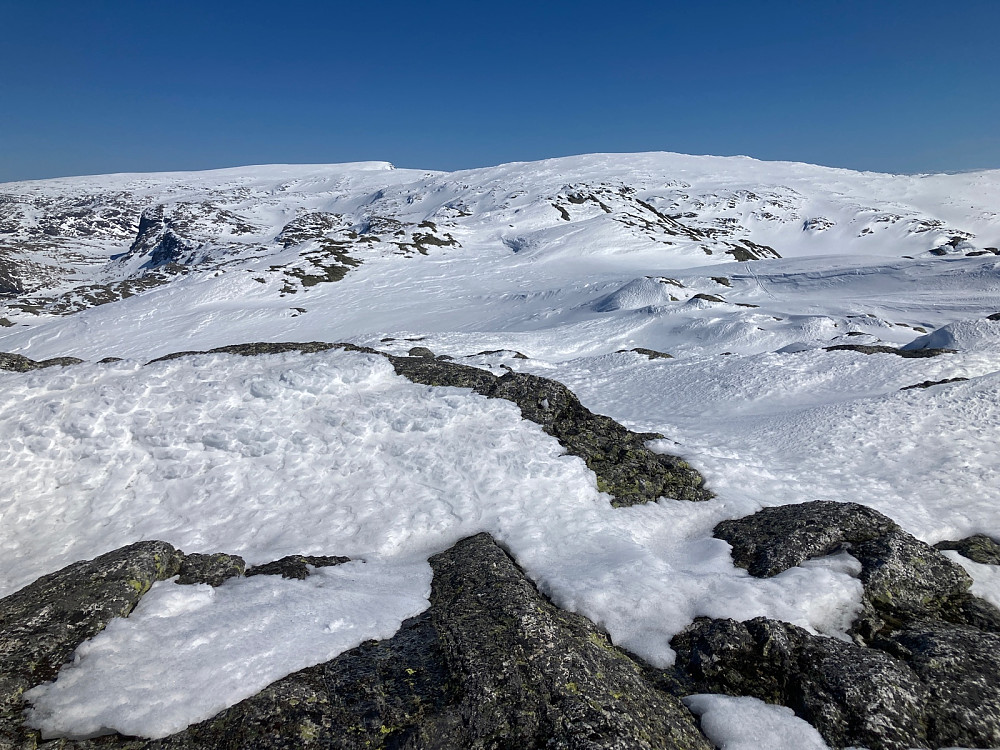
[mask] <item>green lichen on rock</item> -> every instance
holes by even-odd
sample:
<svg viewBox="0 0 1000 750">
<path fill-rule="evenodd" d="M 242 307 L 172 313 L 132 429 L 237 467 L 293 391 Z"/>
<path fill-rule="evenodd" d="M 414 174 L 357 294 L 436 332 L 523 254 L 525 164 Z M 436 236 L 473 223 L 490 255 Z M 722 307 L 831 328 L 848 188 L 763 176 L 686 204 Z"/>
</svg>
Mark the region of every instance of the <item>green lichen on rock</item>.
<svg viewBox="0 0 1000 750">
<path fill-rule="evenodd" d="M 1000 543 L 987 535 L 977 534 L 958 541 L 940 541 L 933 546 L 939 550 L 955 550 L 965 557 L 973 561 L 981 564 L 1000 565 Z"/>
<path fill-rule="evenodd" d="M 87 740 L 59 740 L 45 746 L 57 750 L 215 750 L 225 748 L 332 750 L 463 750 L 487 748 L 613 750 L 710 750 L 711 745 L 699 732 L 694 719 L 675 694 L 659 689 L 645 678 L 644 670 L 585 618 L 560 610 L 543 598 L 512 559 L 485 533 L 462 541 L 430 560 L 434 575 L 428 611 L 405 622 L 390 640 L 364 643 L 330 661 L 290 675 L 210 719 L 157 741 L 111 735 Z"/>
<path fill-rule="evenodd" d="M 245 562 L 241 556 L 223 553 L 205 554 L 193 553 L 184 556 L 179 572 L 178 584 L 195 584 L 200 583 L 215 586 L 221 585 L 227 579 L 243 575 L 246 567 Z"/>
<path fill-rule="evenodd" d="M 136 543 L 88 561 L 79 562 L 43 577 L 0 601 L 0 696 L 0 747 L 19 731 L 22 692 L 43 682 L 54 679 L 60 667 L 69 660 L 79 644 L 97 634 L 114 618 L 128 615 L 153 582 L 175 576 L 180 569 L 182 554 L 165 542 L 150 541 Z"/>
<path fill-rule="evenodd" d="M 586 408 L 566 386 L 556 381 L 529 374 L 510 371 L 501 376 L 479 369 L 454 363 L 423 358 L 388 356 L 397 372 L 415 382 L 430 385 L 465 387 L 489 398 L 503 398 L 518 405 L 523 417 L 538 424 L 565 447 L 568 453 L 582 458 L 597 477 L 599 488 L 613 496 L 615 505 L 632 505 L 667 497 L 683 500 L 706 500 L 712 497 L 699 473 L 679 458 L 650 450 L 645 443 L 664 437 L 655 433 L 634 433 L 608 417 L 595 414 Z"/>
</svg>

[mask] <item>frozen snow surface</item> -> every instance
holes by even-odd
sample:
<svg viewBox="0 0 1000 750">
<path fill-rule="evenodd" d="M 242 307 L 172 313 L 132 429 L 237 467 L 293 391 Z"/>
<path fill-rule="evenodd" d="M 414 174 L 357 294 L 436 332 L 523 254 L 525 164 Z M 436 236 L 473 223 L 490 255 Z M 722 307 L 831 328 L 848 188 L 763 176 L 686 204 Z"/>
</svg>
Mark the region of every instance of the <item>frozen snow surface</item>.
<svg viewBox="0 0 1000 750">
<path fill-rule="evenodd" d="M 0 350 L 39 359 L 76 355 L 87 364 L 0 375 L 0 596 L 58 568 L 141 539 L 163 539 L 188 552 L 231 552 L 258 564 L 290 554 L 348 555 L 354 562 L 294 582 L 258 577 L 207 587 L 158 583 L 134 612 L 83 646 L 55 682 L 32 690 L 32 720 L 50 734 L 85 736 L 110 730 L 158 738 L 205 718 L 297 669 L 327 660 L 369 638 L 384 638 L 427 605 L 430 556 L 483 529 L 498 538 L 555 603 L 595 620 L 620 645 L 661 666 L 673 662 L 669 639 L 697 616 L 780 619 L 841 638 L 861 601 L 856 563 L 846 555 L 817 560 L 762 581 L 732 566 L 728 545 L 711 537 L 714 524 L 769 506 L 823 499 L 865 503 L 928 543 L 980 533 L 1000 537 L 1000 359 L 1000 237 L 1000 172 L 911 176 L 885 175 L 748 159 L 642 154 L 584 156 L 452 173 L 394 169 L 388 164 L 253 167 L 200 173 L 104 176 L 0 185 L 0 246 L 7 303 L 0 315 Z M 474 366 L 522 370 L 562 381 L 589 407 L 633 428 L 665 435 L 653 448 L 683 456 L 705 475 L 716 499 L 613 509 L 588 469 L 510 404 L 456 389 L 419 386 L 398 376 L 381 356 L 338 351 L 255 357 L 203 355 L 143 365 L 156 356 L 247 341 L 350 341 L 401 355 L 416 344 Z M 786 710 L 744 698 L 693 696 L 689 703 L 718 747 L 825 748 L 818 735 Z M 929 359 L 824 349 L 837 343 L 956 350 Z M 949 554 L 970 570 L 978 595 L 1000 604 L 1000 578 L 994 569 Z M 674 355 L 651 360 L 637 347 Z"/>
</svg>

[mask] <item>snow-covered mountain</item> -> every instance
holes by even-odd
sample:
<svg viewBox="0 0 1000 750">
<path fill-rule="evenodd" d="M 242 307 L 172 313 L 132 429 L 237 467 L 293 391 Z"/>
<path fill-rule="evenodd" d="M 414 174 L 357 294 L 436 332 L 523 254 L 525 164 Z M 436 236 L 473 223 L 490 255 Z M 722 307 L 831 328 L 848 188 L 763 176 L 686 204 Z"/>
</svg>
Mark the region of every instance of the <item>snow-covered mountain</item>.
<svg viewBox="0 0 1000 750">
<path fill-rule="evenodd" d="M 1000 171 L 934 175 L 886 175 L 742 158 L 640 154 L 579 156 L 448 173 L 393 168 L 386 163 L 249 167 L 205 172 L 84 177 L 0 185 L 0 353 L 1 367 L 0 406 L 0 597 L 56 569 L 144 539 L 160 539 L 191 553 L 233 552 L 255 566 L 290 555 L 345 555 L 353 561 L 289 584 L 266 576 L 233 579 L 217 587 L 155 583 L 134 614 L 85 644 L 57 682 L 32 692 L 36 723 L 57 734 L 84 736 L 104 729 L 160 738 L 210 717 L 296 670 L 325 662 L 371 638 L 385 639 L 428 606 L 431 556 L 478 532 L 490 532 L 554 604 L 587 617 L 623 648 L 661 670 L 675 665 L 680 634 L 698 617 L 776 620 L 874 652 L 874 637 L 860 634 L 874 584 L 857 539 L 842 537 L 838 551 L 762 577 L 735 565 L 739 543 L 719 534 L 720 522 L 806 501 L 858 503 L 888 516 L 918 545 L 1000 533 L 1000 239 Z M 592 411 L 615 419 L 658 454 L 678 455 L 702 475 L 715 498 L 698 503 L 672 497 L 632 505 L 601 472 L 600 461 L 545 421 L 555 396 L 513 398 L 495 384 L 418 375 L 420 360 L 549 379 L 565 384 Z M 715 742 L 736 742 L 749 725 L 768 732 L 770 747 L 826 747 L 812 728 L 753 699 L 713 696 L 687 701 Z M 352 351 L 321 347 L 251 358 L 220 352 L 145 363 L 170 354 L 258 342 L 352 343 Z M 1000 607 L 999 568 L 944 552 L 973 578 L 972 594 Z M 35 370 L 32 362 L 63 356 L 83 363 Z M 137 662 L 167 664 L 168 688 Z M 984 689 L 1000 703 L 1000 677 Z"/>
</svg>

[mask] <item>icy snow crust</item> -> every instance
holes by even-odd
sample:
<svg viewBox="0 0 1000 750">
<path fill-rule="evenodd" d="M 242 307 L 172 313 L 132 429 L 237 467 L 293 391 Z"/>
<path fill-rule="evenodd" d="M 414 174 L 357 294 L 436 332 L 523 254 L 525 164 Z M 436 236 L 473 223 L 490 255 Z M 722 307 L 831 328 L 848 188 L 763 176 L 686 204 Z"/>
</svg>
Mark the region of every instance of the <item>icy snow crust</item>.
<svg viewBox="0 0 1000 750">
<path fill-rule="evenodd" d="M 133 297 L 68 316 L 16 314 L 0 333 L 0 349 L 35 358 L 125 356 L 125 361 L 0 376 L 0 542 L 0 595 L 59 567 L 144 538 L 161 538 L 189 552 L 233 552 L 256 564 L 290 554 L 350 555 L 355 561 L 297 582 L 265 577 L 228 581 L 216 590 L 158 583 L 135 612 L 83 646 L 56 682 L 32 691 L 35 721 L 49 732 L 84 735 L 107 729 L 158 737 L 211 715 L 300 667 L 320 662 L 368 638 L 383 638 L 427 604 L 430 555 L 479 530 L 493 533 L 556 604 L 584 614 L 606 629 L 616 643 L 661 666 L 673 661 L 668 639 L 697 616 L 782 619 L 825 634 L 842 635 L 858 606 L 857 564 L 847 555 L 814 561 L 761 581 L 732 566 L 728 545 L 711 537 L 715 523 L 769 506 L 822 499 L 870 504 L 928 543 L 980 533 L 1000 537 L 1000 320 L 1000 259 L 984 248 L 1000 246 L 1000 172 L 913 176 L 883 175 L 746 159 L 649 154 L 583 156 L 446 174 L 393 168 L 387 164 L 252 167 L 203 173 L 123 175 L 4 185 L 1 192 L 51 196 L 131 190 L 139 204 L 215 200 L 257 228 L 247 236 L 220 234 L 220 241 L 256 248 L 209 272 L 195 272 Z M 500 364 L 562 381 L 592 410 L 667 438 L 653 447 L 684 457 L 706 476 L 716 500 L 612 509 L 589 471 L 509 403 L 406 382 L 380 357 L 342 352 L 245 358 L 207 355 L 141 366 L 156 355 L 254 341 L 348 341 L 402 354 L 416 344 L 498 372 Z M 283 296 L 267 270 L 297 257 L 298 249 L 260 251 L 288 221 L 305 211 L 334 211 L 358 228 L 375 215 L 436 222 L 459 242 L 408 257 L 375 251 L 341 280 Z M 739 225 L 740 236 L 773 248 L 783 257 L 741 262 L 692 240 L 621 223 L 621 207 L 651 217 L 621 187 L 649 205 L 701 228 Z M 819 742 L 783 712 L 745 699 L 698 698 L 707 732 L 733 748 L 758 729 Z M 954 348 L 953 354 L 923 359 L 822 349 L 843 343 Z M 1000 603 L 997 571 L 948 553 L 970 570 L 978 595 Z M 86 276 L 129 246 L 86 239 L 92 257 L 75 272 Z M 184 686 L 211 684 L 212 705 L 192 698 Z M 968 381 L 903 391 L 904 386 L 958 377 Z M 612 210 L 566 199 L 592 192 Z M 636 347 L 671 353 L 675 359 L 647 359 Z"/>
</svg>

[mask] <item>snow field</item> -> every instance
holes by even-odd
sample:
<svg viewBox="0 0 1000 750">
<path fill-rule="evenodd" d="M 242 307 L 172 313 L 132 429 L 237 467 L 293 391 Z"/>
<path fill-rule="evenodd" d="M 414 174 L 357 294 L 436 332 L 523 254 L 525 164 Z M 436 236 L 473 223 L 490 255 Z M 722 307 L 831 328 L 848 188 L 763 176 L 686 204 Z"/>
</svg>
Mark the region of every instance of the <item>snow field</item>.
<svg viewBox="0 0 1000 750">
<path fill-rule="evenodd" d="M 668 640 L 698 615 L 745 618 L 764 614 L 835 635 L 847 627 L 857 608 L 861 587 L 842 560 L 828 560 L 762 581 L 732 567 L 727 545 L 710 537 L 717 520 L 752 512 L 751 504 L 723 499 L 702 503 L 661 502 L 617 510 L 596 489 L 593 474 L 509 403 L 461 391 L 415 385 L 395 375 L 384 358 L 354 353 L 249 357 L 203 355 L 141 367 L 123 363 L 5 375 L 0 405 L 0 430 L 13 437 L 1 474 L 0 539 L 7 561 L 3 591 L 9 592 L 58 567 L 140 539 L 161 538 L 187 551 L 241 553 L 252 565 L 293 553 L 347 555 L 359 561 L 300 583 L 264 578 L 230 581 L 215 590 L 162 583 L 140 611 L 96 637 L 58 681 L 33 691 L 34 720 L 47 731 L 84 735 L 104 729 L 161 737 L 253 694 L 293 670 L 322 661 L 368 638 L 382 638 L 426 604 L 429 575 L 426 557 L 482 529 L 498 537 L 556 604 L 578 611 L 606 628 L 615 641 L 659 666 L 673 662 Z M 276 648 L 295 619 L 294 654 Z M 189 685 L 212 685 L 212 701 L 192 696 Z M 260 604 L 267 596 L 280 597 L 280 616 Z M 349 592 L 371 587 L 369 603 L 360 605 Z M 233 634 L 250 630 L 261 633 L 245 640 Z M 157 691 L 160 702 L 138 700 Z"/>
</svg>

